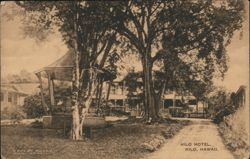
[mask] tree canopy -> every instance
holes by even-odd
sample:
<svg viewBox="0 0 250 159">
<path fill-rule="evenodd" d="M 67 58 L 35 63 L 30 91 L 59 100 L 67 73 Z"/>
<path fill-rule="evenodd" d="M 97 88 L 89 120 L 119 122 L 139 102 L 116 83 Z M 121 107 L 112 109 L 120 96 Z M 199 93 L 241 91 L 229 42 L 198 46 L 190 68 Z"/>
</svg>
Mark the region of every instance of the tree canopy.
<svg viewBox="0 0 250 159">
<path fill-rule="evenodd" d="M 195 85 L 203 86 L 203 88 L 211 84 L 213 77 L 217 75 L 223 77 L 227 69 L 227 56 L 225 47 L 229 44 L 234 32 L 242 27 L 244 5 L 243 1 L 235 1 L 231 0 L 219 1 L 210 0 L 206 1 L 195 0 L 191 1 L 182 1 L 169 0 L 165 1 L 133 1 L 106 3 L 101 2 L 95 3 L 96 10 L 96 14 L 110 15 L 110 27 L 122 36 L 126 38 L 130 44 L 134 47 L 140 56 L 143 67 L 144 80 L 145 103 L 150 110 L 147 115 L 153 117 L 157 116 L 157 106 L 153 106 L 157 103 L 154 99 L 154 89 L 152 78 L 152 67 L 156 61 L 162 60 L 164 64 L 165 79 L 167 83 L 181 83 L 182 87 L 191 89 Z M 203 92 L 199 91 L 197 95 Z"/>
</svg>

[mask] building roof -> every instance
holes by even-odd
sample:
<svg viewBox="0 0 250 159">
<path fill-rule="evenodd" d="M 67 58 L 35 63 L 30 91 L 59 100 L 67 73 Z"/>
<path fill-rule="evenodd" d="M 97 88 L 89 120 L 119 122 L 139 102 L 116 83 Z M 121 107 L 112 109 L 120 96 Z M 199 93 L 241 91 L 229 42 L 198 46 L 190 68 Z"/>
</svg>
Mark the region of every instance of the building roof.
<svg viewBox="0 0 250 159">
<path fill-rule="evenodd" d="M 39 88 L 39 83 L 21 83 L 19 84 L 15 84 L 15 87 L 19 90 L 26 93 L 26 94 L 30 95 L 38 93 L 40 91 Z"/>
<path fill-rule="evenodd" d="M 164 94 L 164 99 L 175 99 L 173 98 L 178 99 L 182 99 L 183 98 L 188 100 L 192 100 L 197 99 L 193 96 L 189 95 L 185 95 L 181 96 L 182 95 L 176 95 L 175 97 L 174 93 L 170 93 L 168 94 Z"/>
<path fill-rule="evenodd" d="M 22 90 L 18 90 L 15 86 L 11 85 L 1 85 L 1 91 L 7 91 L 8 92 L 15 93 L 23 95 L 29 95 L 27 94 L 26 93 L 21 91 Z"/>
<path fill-rule="evenodd" d="M 110 94 L 109 96 L 109 100 L 116 99 L 114 100 L 125 99 L 128 97 L 125 95 L 120 95 L 114 94 Z"/>
<path fill-rule="evenodd" d="M 243 85 L 242 84 L 236 92 L 236 94 L 240 93 L 241 91 L 245 91 L 247 87 Z"/>
</svg>

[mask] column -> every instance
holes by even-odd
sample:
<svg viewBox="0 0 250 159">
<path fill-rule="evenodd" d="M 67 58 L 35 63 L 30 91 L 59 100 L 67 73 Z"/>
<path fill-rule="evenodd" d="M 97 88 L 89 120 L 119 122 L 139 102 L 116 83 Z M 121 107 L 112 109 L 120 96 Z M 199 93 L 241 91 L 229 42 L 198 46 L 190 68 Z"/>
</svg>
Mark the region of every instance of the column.
<svg viewBox="0 0 250 159">
<path fill-rule="evenodd" d="M 173 97 L 174 95 L 173 100 L 173 107 L 176 107 L 176 93 L 177 92 L 173 91 Z"/>
<path fill-rule="evenodd" d="M 55 105 L 54 92 L 54 85 L 53 80 L 51 76 L 51 73 L 47 73 L 48 77 L 49 91 L 50 96 L 51 108 L 51 113 L 53 113 L 53 109 Z"/>
<path fill-rule="evenodd" d="M 40 73 L 36 73 L 37 78 L 38 76 L 40 86 L 39 87 L 40 89 L 41 99 L 43 107 L 44 110 L 47 115 L 48 111 L 47 113 L 48 107 L 45 101 L 44 94 L 44 92 L 42 82 L 41 73 L 39 72 Z"/>
</svg>

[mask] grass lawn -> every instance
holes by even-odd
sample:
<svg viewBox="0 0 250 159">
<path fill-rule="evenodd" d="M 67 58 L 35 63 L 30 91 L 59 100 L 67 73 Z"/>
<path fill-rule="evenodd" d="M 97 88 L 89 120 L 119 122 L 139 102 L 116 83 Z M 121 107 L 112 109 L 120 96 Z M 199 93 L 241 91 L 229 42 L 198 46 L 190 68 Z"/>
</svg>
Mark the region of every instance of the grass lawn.
<svg viewBox="0 0 250 159">
<path fill-rule="evenodd" d="M 2 155 L 8 159 L 12 158 L 29 159 L 37 159 L 41 158 L 52 159 L 58 158 L 63 159 L 73 159 L 77 158 L 92 159 L 122 159 L 141 158 L 148 152 L 142 149 L 141 144 L 152 139 L 153 135 L 161 135 L 163 130 L 164 131 L 170 128 L 177 131 L 188 123 L 185 121 L 169 121 L 163 124 L 147 125 L 140 123 L 133 123 L 124 121 L 122 122 L 115 122 L 112 127 L 92 131 L 94 136 L 90 139 L 86 139 L 82 141 L 73 141 L 67 138 L 57 131 L 51 129 L 31 128 L 33 127 L 19 125 L 15 126 L 1 126 L 1 149 Z"/>
</svg>

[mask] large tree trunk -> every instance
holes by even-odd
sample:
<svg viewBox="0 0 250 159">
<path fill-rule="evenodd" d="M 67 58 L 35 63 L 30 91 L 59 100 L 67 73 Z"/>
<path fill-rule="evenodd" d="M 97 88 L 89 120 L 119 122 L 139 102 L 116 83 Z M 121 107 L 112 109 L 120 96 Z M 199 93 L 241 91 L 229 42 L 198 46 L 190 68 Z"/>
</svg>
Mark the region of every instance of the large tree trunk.
<svg viewBox="0 0 250 159">
<path fill-rule="evenodd" d="M 85 79 L 85 82 L 83 82 L 88 84 L 88 87 L 87 87 L 83 90 L 76 89 L 77 88 L 76 85 L 78 82 L 78 89 L 79 87 L 79 82 L 74 81 L 73 89 L 74 87 L 75 89 L 75 91 L 73 92 L 72 101 L 73 109 L 72 116 L 73 120 L 72 125 L 72 139 L 75 140 L 81 140 L 83 135 L 83 128 L 84 120 L 85 120 L 92 102 L 92 100 L 96 92 L 97 86 L 97 74 L 95 70 L 91 69 L 89 69 L 89 74 L 90 74 L 88 79 Z M 81 100 L 81 105 L 80 103 Z M 81 92 L 81 96 L 80 94 Z"/>
<path fill-rule="evenodd" d="M 75 51 L 73 72 L 72 93 L 72 131 L 71 129 L 72 139 L 75 140 L 79 140 L 81 139 L 80 130 L 80 124 L 79 107 L 79 77 L 80 79 L 79 72 L 79 53 L 76 48 Z"/>
<path fill-rule="evenodd" d="M 72 116 L 73 120 L 72 125 L 72 140 L 81 140 L 83 132 L 83 124 L 86 117 L 94 95 L 96 90 L 97 78 L 97 71 L 91 67 L 94 66 L 98 63 L 97 61 L 99 53 L 95 52 L 95 54 L 91 51 L 84 47 L 79 39 L 83 36 L 81 30 L 84 28 L 80 28 L 81 24 L 79 10 L 81 7 L 79 1 L 75 3 L 75 11 L 74 34 L 72 40 L 72 44 L 75 54 L 74 58 L 73 77 L 73 81 L 72 86 L 73 84 L 72 97 Z M 99 65 L 98 70 L 102 68 L 115 41 L 116 37 L 116 32 L 108 39 L 108 43 L 105 49 Z M 90 55 L 90 53 L 96 55 L 98 56 L 94 56 Z M 97 49 L 98 45 L 99 44 L 95 44 Z M 92 46 L 89 43 L 88 46 Z M 90 30 L 93 31 L 95 30 Z"/>
<path fill-rule="evenodd" d="M 79 109 L 78 104 L 75 104 L 71 107 L 73 108 L 72 115 L 72 139 L 75 140 L 81 140 L 82 138 L 81 133 L 80 122 Z"/>
<path fill-rule="evenodd" d="M 71 95 L 72 103 L 72 119 L 71 136 L 73 140 L 80 140 L 82 139 L 80 133 L 80 125 L 79 106 L 79 99 L 80 77 L 80 69 L 79 65 L 80 61 L 80 54 L 78 45 L 77 41 L 78 37 L 78 22 L 79 16 L 77 8 L 76 10 L 74 27 L 74 34 L 72 39 L 72 43 L 74 52 L 73 61 L 73 65 L 72 76 L 73 74 L 72 81 L 72 97 Z M 75 3 L 75 7 L 78 8 L 78 3 Z"/>
<path fill-rule="evenodd" d="M 81 137 L 83 135 L 83 131 L 84 121 L 85 120 L 88 113 L 88 111 L 90 107 L 94 96 L 98 88 L 97 87 L 97 74 L 95 70 L 91 69 L 89 69 L 89 74 L 90 74 L 89 78 L 90 77 L 88 81 L 87 81 L 89 85 L 87 88 L 88 89 L 83 91 L 85 92 L 89 92 L 91 93 L 86 93 L 85 98 L 84 96 L 83 106 L 80 113 L 80 133 Z"/>
<path fill-rule="evenodd" d="M 152 71 L 152 65 L 150 60 L 151 60 L 150 56 L 146 56 L 141 60 L 143 60 L 143 64 L 144 88 L 144 93 L 145 99 L 144 103 L 145 113 L 145 119 L 147 119 L 149 121 L 154 121 L 158 119 L 159 117 L 159 106 L 160 102 L 156 102 L 156 96 L 155 91 L 153 86 Z"/>
</svg>

